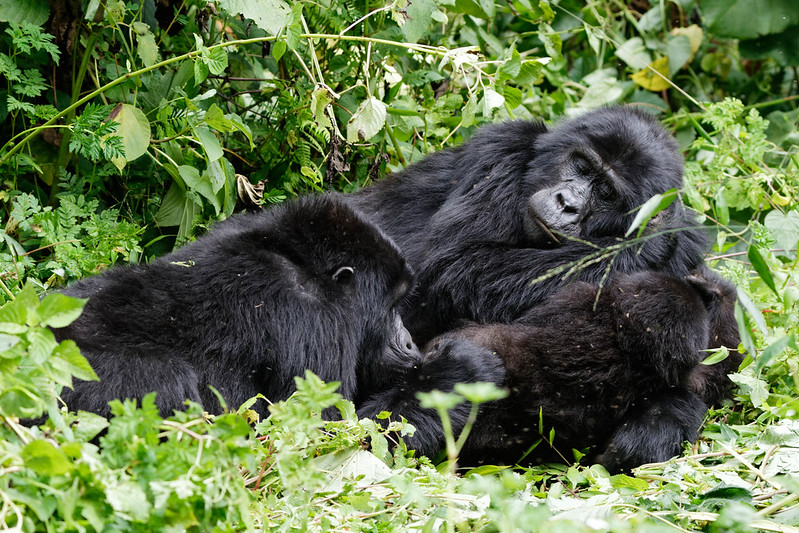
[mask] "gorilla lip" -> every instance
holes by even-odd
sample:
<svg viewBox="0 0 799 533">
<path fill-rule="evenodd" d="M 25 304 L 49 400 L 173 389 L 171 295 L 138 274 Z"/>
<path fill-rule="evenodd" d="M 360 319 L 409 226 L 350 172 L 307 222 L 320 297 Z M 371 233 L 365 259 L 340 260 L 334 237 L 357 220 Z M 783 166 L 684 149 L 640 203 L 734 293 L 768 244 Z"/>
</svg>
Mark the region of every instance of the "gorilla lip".
<svg viewBox="0 0 799 533">
<path fill-rule="evenodd" d="M 533 217 L 535 221 L 543 230 L 554 242 L 559 244 L 560 240 L 557 237 L 544 222 L 537 217 Z"/>
</svg>

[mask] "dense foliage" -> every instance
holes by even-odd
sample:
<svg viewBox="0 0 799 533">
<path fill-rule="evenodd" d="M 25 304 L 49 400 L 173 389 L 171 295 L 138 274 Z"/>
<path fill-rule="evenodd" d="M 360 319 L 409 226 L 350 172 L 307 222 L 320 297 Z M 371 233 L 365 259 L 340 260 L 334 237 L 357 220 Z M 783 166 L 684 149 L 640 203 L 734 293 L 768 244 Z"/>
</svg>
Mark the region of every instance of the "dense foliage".
<svg viewBox="0 0 799 533">
<path fill-rule="evenodd" d="M 792 0 L 723 0 L 648 2 L 553 0 L 413 0 L 375 1 L 193 0 L 5 0 L 0 7 L 0 191 L 4 229 L 0 251 L 0 411 L 0 529 L 17 531 L 218 530 L 279 529 L 556 531 L 613 530 L 799 531 L 799 361 L 797 357 L 799 198 L 799 77 L 799 10 Z M 120 263 L 143 261 L 166 252 L 244 206 L 275 203 L 306 192 L 354 189 L 443 147 L 458 144 L 481 124 L 513 117 L 557 118 L 608 103 L 632 103 L 657 114 L 675 133 L 686 153 L 686 183 L 681 197 L 717 236 L 709 262 L 740 286 L 742 343 L 750 357 L 735 376 L 735 402 L 709 414 L 700 442 L 676 460 L 637 469 L 635 477 L 609 476 L 600 466 L 548 465 L 522 471 L 487 467 L 456 475 L 453 461 L 434 463 L 389 443 L 374 421 L 356 419 L 353 408 L 312 375 L 298 381 L 298 392 L 289 402 L 273 405 L 271 418 L 250 427 L 248 408 L 213 418 L 195 406 L 166 420 L 159 417 L 150 397 L 140 406 L 116 402 L 112 420 L 59 411 L 55 393 L 75 377 L 91 380 L 93 372 L 72 342 L 57 343 L 47 327 L 66 324 L 80 313 L 82 302 L 41 292 Z M 341 421 L 322 422 L 320 410 L 335 403 L 342 412 Z M 19 420 L 49 414 L 47 425 L 26 429 Z M 434 395 L 426 400 L 440 408 L 460 398 Z M 492 391 L 464 389 L 466 398 L 486 400 Z M 561 450 L 565 464 L 580 456 L 579 451 Z M 552 441 L 541 425 L 542 447 Z"/>
</svg>

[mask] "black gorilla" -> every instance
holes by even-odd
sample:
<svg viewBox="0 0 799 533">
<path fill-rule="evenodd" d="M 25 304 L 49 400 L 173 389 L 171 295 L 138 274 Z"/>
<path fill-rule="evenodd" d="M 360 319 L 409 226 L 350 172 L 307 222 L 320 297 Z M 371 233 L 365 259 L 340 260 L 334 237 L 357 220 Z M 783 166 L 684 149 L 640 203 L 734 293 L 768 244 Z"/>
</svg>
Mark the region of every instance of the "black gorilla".
<svg viewBox="0 0 799 533">
<path fill-rule="evenodd" d="M 603 463 L 611 472 L 629 469 L 647 462 L 663 461 L 679 453 L 683 442 L 695 440 L 706 409 L 724 395 L 728 372 L 742 360 L 736 351 L 727 361 L 715 366 L 699 365 L 707 345 L 738 345 L 737 329 L 726 314 L 733 305 L 735 294 L 733 286 L 706 269 L 681 279 L 653 271 L 618 275 L 601 288 L 578 281 L 556 293 L 512 324 L 468 325 L 430 341 L 433 345 L 463 338 L 497 353 L 504 363 L 509 397 L 485 406 L 461 456 L 462 464 L 487 463 L 516 464 L 535 443 L 543 438 L 521 464 L 558 460 L 558 455 L 546 442 L 550 427 L 555 429 L 554 447 L 570 461 L 572 449 L 591 448 L 589 459 Z M 538 428 L 541 413 L 545 428 Z"/>
<path fill-rule="evenodd" d="M 349 196 L 349 201 L 361 209 L 397 243 L 417 276 L 417 290 L 401 312 L 417 343 L 450 329 L 461 318 L 483 323 L 510 323 L 573 278 L 597 284 L 610 266 L 615 273 L 657 269 L 681 278 L 699 266 L 706 248 L 706 237 L 687 217 L 679 201 L 650 221 L 643 243 L 623 238 L 635 215 L 634 210 L 652 196 L 682 185 L 682 161 L 675 141 L 649 116 L 626 107 L 601 109 L 563 123 L 551 130 L 540 122 L 514 121 L 482 128 L 462 146 L 436 153 L 392 176 Z M 543 280 L 542 275 L 560 267 L 562 271 Z M 566 271 L 570 265 L 578 265 L 570 277 Z"/>
<path fill-rule="evenodd" d="M 148 264 L 118 268 L 78 282 L 63 291 L 70 296 L 89 298 L 83 313 L 72 325 L 55 331 L 58 339 L 74 339 L 101 379 L 97 382 L 76 381 L 74 390 L 65 389 L 61 397 L 69 407 L 109 415 L 108 401 L 117 398 L 140 398 L 152 391 L 158 392 L 156 401 L 163 415 L 182 408 L 187 398 L 199 402 L 211 412 L 221 408 L 209 385 L 217 389 L 232 408 L 259 393 L 274 401 L 286 399 L 294 390 L 294 377 L 309 369 L 326 381 L 339 381 L 342 396 L 365 406 L 359 414 L 372 417 L 385 408 L 404 416 L 420 429 L 411 443 L 425 453 L 434 449 L 442 437 L 436 413 L 420 409 L 416 403 L 394 405 L 391 387 L 402 387 L 404 378 L 415 384 L 422 377 L 427 384 L 417 390 L 448 389 L 457 381 L 502 381 L 501 363 L 479 352 L 475 361 L 467 360 L 473 353 L 458 347 L 465 342 L 456 340 L 423 361 L 395 307 L 412 285 L 411 274 L 396 246 L 384 234 L 335 195 L 306 198 L 254 214 L 236 216 L 220 224 L 202 238 Z M 456 424 L 462 424 L 468 411 L 454 412 Z M 254 407 L 263 415 L 267 414 L 264 401 Z"/>
</svg>

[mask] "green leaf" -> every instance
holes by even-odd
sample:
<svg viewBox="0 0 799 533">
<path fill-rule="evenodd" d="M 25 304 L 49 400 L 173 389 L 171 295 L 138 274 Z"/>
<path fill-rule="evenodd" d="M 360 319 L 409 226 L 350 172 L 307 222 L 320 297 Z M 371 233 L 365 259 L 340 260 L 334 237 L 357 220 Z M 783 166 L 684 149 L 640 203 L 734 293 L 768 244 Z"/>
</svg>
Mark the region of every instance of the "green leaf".
<svg viewBox="0 0 799 533">
<path fill-rule="evenodd" d="M 432 13 L 437 9 L 436 0 L 412 0 L 407 7 L 405 11 L 406 15 L 404 23 L 401 28 L 406 40 L 411 43 L 416 43 L 425 35 L 432 21 Z"/>
<path fill-rule="evenodd" d="M 281 40 L 275 42 L 271 49 L 271 53 L 275 61 L 279 61 L 288 49 L 288 46 L 286 42 Z"/>
<path fill-rule="evenodd" d="M 734 305 L 734 315 L 739 328 L 739 332 L 741 339 L 741 343 L 745 351 L 753 358 L 756 352 L 754 344 L 754 341 L 748 319 L 743 310 L 743 308 L 737 300 Z"/>
<path fill-rule="evenodd" d="M 0 354 L 8 350 L 17 345 L 22 339 L 17 336 L 0 333 Z"/>
<path fill-rule="evenodd" d="M 220 0 L 217 4 L 229 13 L 234 14 L 240 13 L 246 18 L 252 19 L 258 27 L 266 31 L 271 35 L 277 35 L 285 25 L 289 18 L 291 9 L 287 3 L 282 0 Z"/>
<path fill-rule="evenodd" d="M 639 37 L 633 37 L 622 44 L 616 51 L 616 56 L 623 60 L 629 66 L 637 70 L 645 69 L 652 61 L 651 56 L 645 45 L 643 40 Z"/>
<path fill-rule="evenodd" d="M 347 124 L 347 141 L 351 143 L 355 143 L 369 140 L 379 132 L 381 131 L 385 123 L 387 113 L 385 104 L 373 96 L 361 103 L 355 114 L 351 117 Z"/>
<path fill-rule="evenodd" d="M 714 350 L 712 354 L 701 361 L 701 365 L 712 365 L 722 361 L 728 358 L 729 354 L 729 350 L 725 345 L 719 348 Z"/>
<path fill-rule="evenodd" d="M 784 250 L 791 250 L 795 249 L 799 240 L 799 213 L 795 209 L 784 214 L 776 210 L 771 210 L 766 215 L 764 219 L 764 224 L 771 232 L 774 236 L 778 247 Z"/>
<path fill-rule="evenodd" d="M 70 297 L 59 293 L 53 293 L 44 297 L 39 305 L 38 312 L 41 324 L 48 327 L 61 328 L 70 324 L 79 317 L 82 312 L 85 305 L 88 300 Z"/>
<path fill-rule="evenodd" d="M 420 403 L 423 408 L 431 408 L 447 410 L 452 409 L 463 402 L 464 398 L 458 394 L 443 392 L 439 390 L 431 390 L 433 391 L 423 393 L 421 392 L 417 393 Z"/>
<path fill-rule="evenodd" d="M 779 33 L 792 25 L 799 24 L 799 14 L 794 0 L 703 0 L 701 7 L 705 20 L 711 32 L 719 36 L 730 37 L 740 39 L 751 39 L 765 35 Z"/>
<path fill-rule="evenodd" d="M 151 129 L 150 124 L 146 116 L 141 110 L 130 104 L 118 104 L 111 114 L 111 118 L 119 124 L 114 134 L 122 138 L 122 142 L 125 154 L 124 158 L 115 158 L 113 161 L 114 165 L 121 170 L 125 166 L 126 162 L 130 162 L 136 159 L 145 153 L 148 149 L 151 138 Z"/>
<path fill-rule="evenodd" d="M 77 344 L 73 341 L 68 339 L 61 342 L 58 345 L 53 351 L 53 356 L 62 359 L 66 364 L 66 369 L 76 378 L 86 381 L 97 381 L 99 378 L 94 371 L 86 358 L 81 354 Z"/>
<path fill-rule="evenodd" d="M 764 367 L 776 356 L 783 352 L 788 346 L 791 346 L 797 350 L 796 339 L 793 333 L 782 337 L 768 346 L 759 356 L 756 361 L 755 368 L 755 373 L 759 374 Z"/>
<path fill-rule="evenodd" d="M 610 477 L 612 488 L 631 488 L 639 492 L 647 490 L 650 486 L 646 480 L 631 477 L 623 474 L 615 475 Z"/>
<path fill-rule="evenodd" d="M 624 236 L 627 237 L 638 228 L 638 238 L 642 235 L 649 221 L 655 216 L 670 206 L 678 196 L 678 189 L 671 189 L 661 194 L 657 194 L 641 205 L 635 217 Z"/>
<path fill-rule="evenodd" d="M 0 393 L 0 414 L 7 416 L 16 416 L 20 418 L 35 418 L 41 416 L 44 409 L 44 404 L 40 398 L 27 389 L 22 387 L 13 387 Z"/>
<path fill-rule="evenodd" d="M 61 450 L 48 441 L 42 440 L 36 440 L 26 445 L 21 452 L 20 455 L 24 462 L 25 466 L 40 475 L 53 476 L 64 475 L 74 470 L 74 465 L 67 455 Z"/>
<path fill-rule="evenodd" d="M 748 251 L 747 255 L 753 267 L 759 276 L 774 293 L 779 298 L 781 297 L 777 289 L 770 270 L 761 254 L 755 245 L 750 245 Z"/>
<path fill-rule="evenodd" d="M 17 24 L 28 23 L 34 26 L 41 26 L 48 20 L 50 13 L 48 0 L 3 0 L 0 4 L 0 21 L 5 22 L 13 22 Z"/>
<path fill-rule="evenodd" d="M 137 36 L 137 54 L 145 66 L 149 67 L 157 63 L 159 59 L 158 54 L 158 47 L 156 43 L 155 37 L 147 24 L 138 21 L 131 24 Z"/>
<path fill-rule="evenodd" d="M 193 131 L 203 148 L 210 163 L 222 157 L 223 151 L 220 143 L 217 137 L 204 125 L 199 125 L 194 127 L 193 126 Z"/>
<path fill-rule="evenodd" d="M 227 52 L 222 48 L 215 48 L 208 50 L 207 56 L 205 53 L 201 57 L 203 61 L 207 66 L 210 72 L 215 75 L 220 75 L 224 73 L 228 65 L 228 61 Z"/>
<path fill-rule="evenodd" d="M 476 382 L 472 383 L 457 383 L 454 387 L 455 392 L 463 396 L 468 401 L 472 403 L 478 404 L 492 401 L 507 397 L 509 391 L 489 382 Z"/>
<path fill-rule="evenodd" d="M 187 165 L 181 165 L 178 169 L 181 177 L 184 181 L 189 189 L 199 194 L 210 202 L 213 206 L 218 214 L 221 209 L 221 204 L 213 188 L 210 176 L 205 174 L 201 175 L 197 169 Z"/>
</svg>

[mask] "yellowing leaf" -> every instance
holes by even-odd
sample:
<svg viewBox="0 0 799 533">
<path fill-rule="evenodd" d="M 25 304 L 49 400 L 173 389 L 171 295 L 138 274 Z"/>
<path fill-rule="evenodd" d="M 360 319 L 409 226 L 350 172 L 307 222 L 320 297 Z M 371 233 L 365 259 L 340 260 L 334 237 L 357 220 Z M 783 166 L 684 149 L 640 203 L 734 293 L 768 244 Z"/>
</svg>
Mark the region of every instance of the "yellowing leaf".
<svg viewBox="0 0 799 533">
<path fill-rule="evenodd" d="M 667 57 L 663 57 L 650 63 L 647 67 L 632 75 L 632 79 L 636 84 L 649 91 L 658 92 L 669 88 L 671 84 L 667 81 L 669 61 Z M 657 73 L 652 71 L 653 68 Z M 658 75 L 659 72 L 662 76 Z"/>
<path fill-rule="evenodd" d="M 692 57 L 699 49 L 703 41 L 703 37 L 704 37 L 702 28 L 695 24 L 690 25 L 690 26 L 682 28 L 674 28 L 671 30 L 671 34 L 676 36 L 683 35 L 688 37 L 691 47 L 691 51 Z"/>
</svg>

